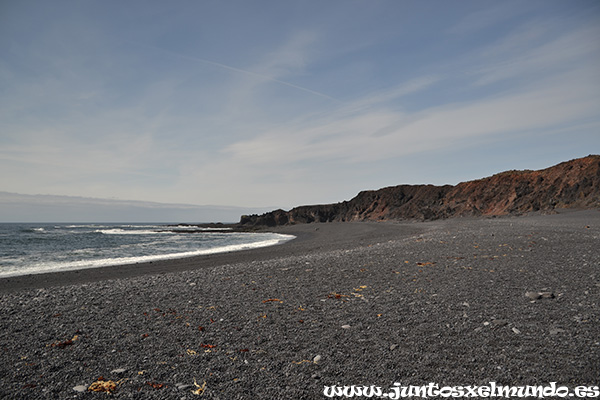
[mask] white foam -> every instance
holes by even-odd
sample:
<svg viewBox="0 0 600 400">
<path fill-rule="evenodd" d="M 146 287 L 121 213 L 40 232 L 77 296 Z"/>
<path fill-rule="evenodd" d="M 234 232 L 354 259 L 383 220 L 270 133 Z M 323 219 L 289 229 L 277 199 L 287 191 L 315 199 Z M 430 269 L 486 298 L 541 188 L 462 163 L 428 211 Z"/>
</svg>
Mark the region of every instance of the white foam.
<svg viewBox="0 0 600 400">
<path fill-rule="evenodd" d="M 171 227 L 167 227 L 165 228 L 170 228 L 178 230 L 182 230 L 201 231 L 229 231 L 233 229 L 229 227 L 217 227 L 213 228 L 209 227 L 187 226 L 173 226 Z"/>
<path fill-rule="evenodd" d="M 126 230 L 119 228 L 114 228 L 110 229 L 98 229 L 93 232 L 111 235 L 139 235 L 160 234 L 172 234 L 172 232 L 166 231 L 144 230 Z"/>
<path fill-rule="evenodd" d="M 88 225 L 72 225 L 60 226 L 58 225 L 54 227 L 57 228 L 71 228 L 69 229 L 76 228 L 101 228 L 110 227 L 107 225 L 101 225 L 95 224 L 92 224 Z"/>
<path fill-rule="evenodd" d="M 79 225 L 74 223 L 73 225 L 55 226 L 55 228 L 93 228 L 97 229 L 104 228 L 113 228 L 117 227 L 124 228 L 164 228 L 164 225 L 138 225 L 116 224 L 83 224 Z"/>
<path fill-rule="evenodd" d="M 0 266 L 0 278 L 24 275 L 68 271 L 118 265 L 123 265 L 134 264 L 152 261 L 184 258 L 202 255 L 230 252 L 245 250 L 276 245 L 290 240 L 296 237 L 292 235 L 278 234 L 274 234 L 275 238 L 251 243 L 224 246 L 177 253 L 144 256 L 91 260 L 85 260 L 62 263 L 46 263 L 33 265 L 29 267 L 14 269 L 10 269 Z"/>
</svg>

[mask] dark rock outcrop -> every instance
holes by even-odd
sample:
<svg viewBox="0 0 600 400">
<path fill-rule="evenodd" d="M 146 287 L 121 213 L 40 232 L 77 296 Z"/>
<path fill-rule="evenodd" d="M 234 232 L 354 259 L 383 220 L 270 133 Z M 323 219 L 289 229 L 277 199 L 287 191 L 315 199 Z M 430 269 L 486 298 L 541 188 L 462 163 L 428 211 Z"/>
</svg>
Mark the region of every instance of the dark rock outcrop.
<svg viewBox="0 0 600 400">
<path fill-rule="evenodd" d="M 260 225 L 273 226 L 302 223 L 344 221 L 379 220 L 430 220 L 463 216 L 496 216 L 540 211 L 549 212 L 557 208 L 593 208 L 600 207 L 600 155 L 590 156 L 569 161 L 542 170 L 508 171 L 485 178 L 452 185 L 437 186 L 431 185 L 402 185 L 361 192 L 351 200 L 333 204 L 305 206 L 296 207 L 289 211 L 277 210 L 261 215 L 242 216 L 240 225 L 251 226 Z"/>
</svg>

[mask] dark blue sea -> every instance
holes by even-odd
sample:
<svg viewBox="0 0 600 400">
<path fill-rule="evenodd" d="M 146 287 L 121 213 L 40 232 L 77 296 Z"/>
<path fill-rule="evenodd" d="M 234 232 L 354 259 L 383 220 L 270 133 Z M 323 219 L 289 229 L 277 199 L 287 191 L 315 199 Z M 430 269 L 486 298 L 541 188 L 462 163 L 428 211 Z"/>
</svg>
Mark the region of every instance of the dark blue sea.
<svg viewBox="0 0 600 400">
<path fill-rule="evenodd" d="M 278 244 L 293 238 L 293 236 L 271 233 L 243 233 L 230 231 L 226 228 L 218 229 L 184 225 L 179 226 L 155 224 L 28 224 L 2 223 L 0 227 L 0 278 L 18 275 L 101 267 L 112 265 L 122 265 L 157 260 L 180 258 L 213 253 L 236 251 Z"/>
</svg>

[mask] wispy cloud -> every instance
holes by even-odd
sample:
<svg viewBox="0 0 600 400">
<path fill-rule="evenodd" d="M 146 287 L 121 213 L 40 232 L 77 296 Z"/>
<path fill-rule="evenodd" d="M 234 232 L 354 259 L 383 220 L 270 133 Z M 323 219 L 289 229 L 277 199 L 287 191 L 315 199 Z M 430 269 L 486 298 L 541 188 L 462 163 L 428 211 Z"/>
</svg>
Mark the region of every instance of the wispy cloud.
<svg viewBox="0 0 600 400">
<path fill-rule="evenodd" d="M 294 73 L 301 73 L 308 62 L 305 56 L 306 52 L 306 48 L 316 41 L 317 37 L 316 33 L 312 32 L 300 32 L 294 36 L 286 43 L 281 47 L 267 56 L 257 65 L 253 67 L 242 68 L 199 57 L 192 55 L 184 54 L 160 47 L 136 42 L 128 42 L 132 45 L 160 51 L 170 56 L 195 62 L 198 62 L 216 67 L 233 73 L 240 74 L 253 79 L 252 86 L 261 83 L 274 83 L 296 89 L 317 96 L 332 100 L 336 100 L 332 97 L 316 90 L 294 84 L 284 79 Z"/>
<path fill-rule="evenodd" d="M 599 62 L 600 44 L 595 39 L 600 36 L 600 27 L 586 27 L 554 37 L 554 32 L 548 32 L 545 24 L 533 24 L 533 26 L 524 27 L 517 30 L 494 45 L 483 50 L 479 62 L 483 65 L 474 73 L 480 77 L 475 81 L 475 84 L 486 85 L 513 78 L 525 79 L 529 81 L 536 81 L 549 75 L 575 69 L 586 68 Z M 590 63 L 581 64 L 584 60 Z"/>
<path fill-rule="evenodd" d="M 171 204 L 125 200 L 43 195 L 26 195 L 0 191 L 0 222 L 113 222 L 117 221 L 134 222 L 238 222 L 241 215 L 271 211 L 267 208 L 247 208 L 206 205 L 202 206 L 186 204 Z"/>
<path fill-rule="evenodd" d="M 492 28 L 507 21 L 524 12 L 525 5 L 521 3 L 518 8 L 509 2 L 495 2 L 490 7 L 486 7 L 469 13 L 463 17 L 446 31 L 450 34 L 470 35 L 477 34 L 482 30 Z"/>
<path fill-rule="evenodd" d="M 435 154 L 427 180 L 451 180 L 444 165 L 468 148 L 485 155 L 484 160 L 509 158 L 508 150 L 495 153 L 498 142 L 510 149 L 508 138 L 525 138 L 530 144 L 555 132 L 576 136 L 568 140 L 552 136 L 554 149 L 570 146 L 574 152 L 600 144 L 588 131 L 598 128 L 600 53 L 598 19 L 579 2 L 574 6 L 551 1 L 482 3 L 475 7 L 459 4 L 435 11 L 419 2 L 388 2 L 351 7 L 308 1 L 291 14 L 288 3 L 263 11 L 239 1 L 243 13 L 233 14 L 219 2 L 171 9 L 156 2 L 141 8 L 136 2 L 116 17 L 110 4 L 92 1 L 76 9 L 62 4 L 33 11 L 14 4 L 18 13 L 2 19 L 0 26 L 0 48 L 5 56 L 0 61 L 0 179 L 7 191 L 143 199 L 170 202 L 240 205 L 298 205 L 305 197 L 335 199 L 343 192 L 359 190 L 379 182 L 402 183 L 413 176 L 403 168 L 424 154 Z M 545 153 L 545 141 L 522 150 Z M 454 169 L 470 175 L 467 166 Z"/>
<path fill-rule="evenodd" d="M 504 41 L 502 54 L 510 59 L 511 69 L 496 69 L 493 59 L 487 70 L 480 70 L 474 85 L 480 85 L 484 79 L 488 83 L 513 76 L 529 76 L 529 82 L 510 85 L 500 94 L 474 96 L 470 101 L 445 104 L 412 112 L 404 111 L 400 105 L 395 108 L 390 104 L 401 104 L 400 98 L 426 90 L 435 91 L 435 83 L 442 83 L 439 78 L 423 77 L 384 92 L 366 96 L 316 119 L 312 115 L 294 126 L 282 127 L 233 144 L 227 147 L 225 154 L 233 159 L 266 165 L 315 160 L 337 159 L 349 163 L 378 160 L 448 147 L 470 137 L 482 138 L 500 135 L 537 130 L 595 116 L 600 100 L 596 87 L 588 84 L 599 77 L 593 65 L 580 65 L 571 70 L 573 57 L 580 57 L 591 50 L 598 55 L 598 46 L 584 40 L 591 33 L 587 30 L 566 35 L 527 49 L 534 53 L 534 57 L 521 57 L 522 51 L 509 52 Z M 550 67 L 542 68 L 546 62 L 552 62 Z"/>
</svg>

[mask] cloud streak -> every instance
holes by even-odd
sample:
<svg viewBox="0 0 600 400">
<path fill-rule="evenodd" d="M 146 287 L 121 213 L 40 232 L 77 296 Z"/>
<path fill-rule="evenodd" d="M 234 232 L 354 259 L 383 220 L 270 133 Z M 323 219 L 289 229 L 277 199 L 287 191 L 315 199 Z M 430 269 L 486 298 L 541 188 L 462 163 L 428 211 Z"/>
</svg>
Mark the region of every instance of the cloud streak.
<svg viewBox="0 0 600 400">
<path fill-rule="evenodd" d="M 600 98 L 595 86 L 588 85 L 599 75 L 592 66 L 584 66 L 565 72 L 571 61 L 570 56 L 558 57 L 553 54 L 561 48 L 560 44 L 568 46 L 582 34 L 568 38 L 561 38 L 556 43 L 544 44 L 533 51 L 537 54 L 535 64 L 529 59 L 514 58 L 512 64 L 514 69 L 524 73 L 535 74 L 538 66 L 550 58 L 555 62 L 550 74 L 544 74 L 525 84 L 509 88 L 502 94 L 475 98 L 470 101 L 446 104 L 411 112 L 379 106 L 425 90 L 436 90 L 434 86 L 440 80 L 424 77 L 376 96 L 370 95 L 319 119 L 308 118 L 295 126 L 277 129 L 231 145 L 224 152 L 231 159 L 268 165 L 302 161 L 336 159 L 349 163 L 373 161 L 450 147 L 468 138 L 486 138 L 496 140 L 494 136 L 535 131 L 549 128 L 596 116 Z M 480 77 L 490 83 L 498 78 L 494 69 L 486 73 L 479 73 Z M 508 70 L 506 77 L 516 73 Z"/>
<path fill-rule="evenodd" d="M 143 5 L 133 2 L 130 9 L 115 17 L 110 5 L 93 1 L 75 10 L 60 2 L 36 17 L 16 4 L 0 26 L 0 76 L 7 78 L 0 99 L 0 178 L 6 191 L 139 199 L 172 203 L 287 206 L 344 199 L 363 189 L 415 181 L 455 183 L 485 169 L 538 168 L 593 152 L 600 140 L 591 133 L 599 127 L 600 77 L 596 67 L 600 62 L 598 7 L 551 2 L 461 5 L 433 12 L 419 2 L 394 2 L 348 8 L 335 1 L 324 7 L 310 1 L 291 14 L 288 4 L 261 11 L 240 2 L 242 13 L 233 15 L 219 4 L 188 6 L 172 11 L 159 4 Z M 430 161 L 426 166 L 419 161 L 426 156 Z"/>
<path fill-rule="evenodd" d="M 127 42 L 132 45 L 159 51 L 170 56 L 195 62 L 199 62 L 207 65 L 214 66 L 221 69 L 256 79 L 262 82 L 270 82 L 282 85 L 330 100 L 339 101 L 326 94 L 298 85 L 289 82 L 275 77 L 281 74 L 285 75 L 288 65 L 284 60 L 272 58 L 269 62 L 262 66 L 259 66 L 259 70 L 264 70 L 266 73 L 257 72 L 247 69 L 239 68 L 214 61 L 194 56 L 184 54 L 156 46 L 149 45 L 136 42 Z M 293 49 L 289 49 L 282 55 L 294 59 L 298 59 L 298 53 Z M 291 46 L 296 47 L 293 39 Z M 300 42 L 299 45 L 305 45 L 306 43 Z M 282 53 L 277 55 L 281 57 Z"/>
</svg>

